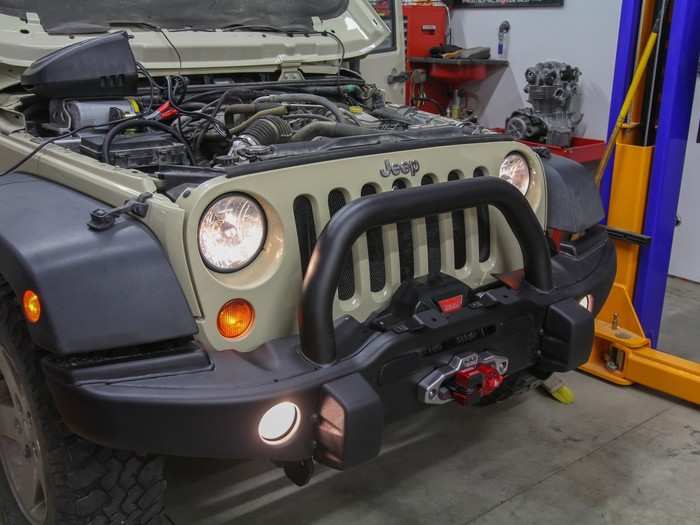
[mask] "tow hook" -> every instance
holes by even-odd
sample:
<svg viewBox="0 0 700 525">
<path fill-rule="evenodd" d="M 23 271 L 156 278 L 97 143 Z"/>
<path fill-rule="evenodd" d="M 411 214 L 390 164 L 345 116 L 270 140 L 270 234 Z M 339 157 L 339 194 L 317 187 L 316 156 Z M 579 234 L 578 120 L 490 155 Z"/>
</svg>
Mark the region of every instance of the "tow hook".
<svg viewBox="0 0 700 525">
<path fill-rule="evenodd" d="M 280 462 L 276 463 L 279 467 L 283 468 L 285 474 L 289 480 L 299 487 L 303 487 L 309 483 L 314 473 L 314 463 L 313 459 L 309 458 L 300 461 Z"/>
<path fill-rule="evenodd" d="M 435 370 L 418 383 L 418 397 L 421 402 L 431 405 L 442 405 L 456 400 L 460 405 L 470 405 L 489 395 L 499 388 L 505 379 L 508 368 L 508 358 L 493 355 L 489 352 L 459 354 L 452 358 L 448 365 Z"/>
</svg>

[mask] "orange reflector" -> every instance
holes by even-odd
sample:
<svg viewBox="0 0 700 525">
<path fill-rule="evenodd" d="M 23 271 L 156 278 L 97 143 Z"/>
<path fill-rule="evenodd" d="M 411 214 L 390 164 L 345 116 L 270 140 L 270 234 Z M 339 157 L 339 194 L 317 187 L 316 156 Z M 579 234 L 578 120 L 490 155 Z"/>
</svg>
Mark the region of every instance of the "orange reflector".
<svg viewBox="0 0 700 525">
<path fill-rule="evenodd" d="M 33 324 L 37 323 L 41 316 L 41 305 L 39 297 L 36 293 L 30 290 L 26 290 L 23 296 L 23 311 L 27 321 Z"/>
<path fill-rule="evenodd" d="M 242 299 L 236 299 L 225 304 L 219 312 L 217 323 L 220 334 L 224 337 L 229 338 L 237 338 L 244 334 L 253 324 L 255 313 L 251 304 Z"/>
</svg>

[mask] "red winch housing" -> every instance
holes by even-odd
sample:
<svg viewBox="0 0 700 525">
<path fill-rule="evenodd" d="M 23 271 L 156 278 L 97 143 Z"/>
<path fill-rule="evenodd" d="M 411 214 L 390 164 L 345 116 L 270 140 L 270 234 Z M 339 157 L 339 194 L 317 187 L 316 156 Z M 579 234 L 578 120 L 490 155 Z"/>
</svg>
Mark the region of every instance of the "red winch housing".
<svg viewBox="0 0 700 525">
<path fill-rule="evenodd" d="M 493 366 L 481 363 L 472 368 L 461 370 L 456 374 L 453 383 L 450 388 L 454 399 L 461 405 L 466 405 L 471 404 L 489 395 L 501 386 L 505 378 Z"/>
</svg>

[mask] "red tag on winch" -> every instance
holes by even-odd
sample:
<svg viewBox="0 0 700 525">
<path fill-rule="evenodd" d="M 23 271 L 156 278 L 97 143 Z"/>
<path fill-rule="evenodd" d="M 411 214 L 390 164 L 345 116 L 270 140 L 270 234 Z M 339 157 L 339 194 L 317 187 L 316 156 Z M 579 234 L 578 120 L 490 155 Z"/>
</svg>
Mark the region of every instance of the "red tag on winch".
<svg viewBox="0 0 700 525">
<path fill-rule="evenodd" d="M 464 299 L 462 294 L 458 294 L 460 295 L 436 301 L 442 312 L 447 314 L 452 313 L 462 308 Z"/>
</svg>

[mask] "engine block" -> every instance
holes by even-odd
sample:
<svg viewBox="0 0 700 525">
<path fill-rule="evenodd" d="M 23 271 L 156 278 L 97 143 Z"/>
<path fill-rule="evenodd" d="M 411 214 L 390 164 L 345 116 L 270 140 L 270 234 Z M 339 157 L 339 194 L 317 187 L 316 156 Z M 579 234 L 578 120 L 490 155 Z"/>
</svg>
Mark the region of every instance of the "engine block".
<svg viewBox="0 0 700 525">
<path fill-rule="evenodd" d="M 538 64 L 528 69 L 526 75 L 527 84 L 524 90 L 529 96 L 528 101 L 532 107 L 517 110 L 506 120 L 506 130 L 517 138 L 566 147 L 570 146 L 576 129 L 583 119 L 583 114 L 573 109 L 574 102 L 579 94 L 579 80 L 582 74 L 578 68 L 565 63 L 551 61 Z"/>
</svg>

